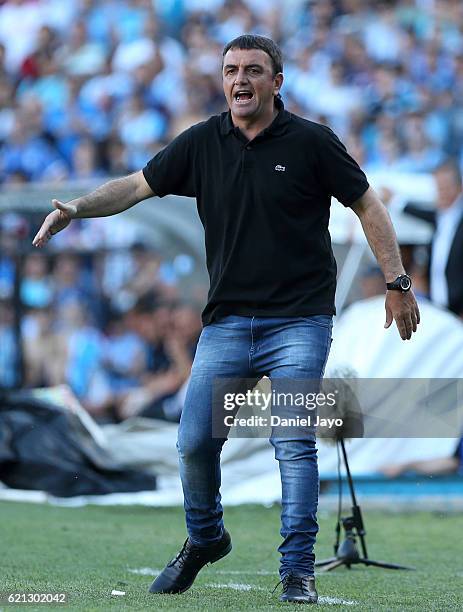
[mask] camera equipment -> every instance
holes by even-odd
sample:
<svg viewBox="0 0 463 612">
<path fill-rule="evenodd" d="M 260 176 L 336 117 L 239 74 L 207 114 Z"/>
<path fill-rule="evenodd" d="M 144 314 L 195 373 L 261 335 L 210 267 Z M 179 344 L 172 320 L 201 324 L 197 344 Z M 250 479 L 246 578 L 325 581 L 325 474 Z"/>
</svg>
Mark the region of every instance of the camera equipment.
<svg viewBox="0 0 463 612">
<path fill-rule="evenodd" d="M 365 538 L 366 534 L 361 510 L 357 502 L 345 444 L 345 440 L 349 437 L 363 437 L 363 417 L 361 407 L 351 383 L 356 378 L 356 373 L 348 369 L 333 372 L 335 378 L 330 378 L 323 381 L 324 390 L 335 390 L 338 395 L 338 400 L 335 405 L 331 407 L 330 417 L 340 417 L 343 423 L 341 427 L 332 429 L 326 442 L 336 444 L 338 459 L 338 513 L 335 531 L 334 557 L 316 562 L 315 566 L 320 568 L 324 571 L 329 571 L 344 564 L 349 570 L 353 564 L 359 564 L 390 569 L 415 569 L 409 567 L 373 560 L 368 557 Z M 342 502 L 341 454 L 345 468 L 352 504 L 352 516 L 341 517 Z M 345 533 L 345 538 L 340 544 L 341 525 Z M 358 548 L 357 539 L 360 539 L 361 555 Z"/>
<path fill-rule="evenodd" d="M 368 557 L 365 538 L 366 534 L 360 507 L 357 503 L 352 476 L 350 470 L 343 437 L 337 440 L 338 462 L 338 472 L 339 494 L 338 516 L 335 529 L 336 535 L 334 547 L 334 557 L 316 562 L 314 566 L 322 568 L 322 571 L 329 571 L 344 564 L 349 570 L 353 564 L 360 564 L 379 567 L 389 569 L 397 569 L 411 570 L 415 568 L 373 560 Z M 352 502 L 352 515 L 347 517 L 341 517 L 342 483 L 340 467 L 340 452 L 341 450 L 344 463 Z M 345 539 L 340 543 L 341 524 L 345 532 Z M 362 556 L 360 554 L 357 543 L 357 537 L 360 541 Z"/>
</svg>

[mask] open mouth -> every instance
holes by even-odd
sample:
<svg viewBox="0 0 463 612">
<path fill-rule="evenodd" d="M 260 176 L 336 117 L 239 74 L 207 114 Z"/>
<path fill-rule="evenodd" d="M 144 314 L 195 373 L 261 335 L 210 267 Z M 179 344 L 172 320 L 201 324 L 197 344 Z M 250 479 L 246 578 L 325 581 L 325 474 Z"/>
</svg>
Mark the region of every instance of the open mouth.
<svg viewBox="0 0 463 612">
<path fill-rule="evenodd" d="M 252 100 L 254 96 L 252 92 L 248 90 L 239 90 L 235 92 L 234 97 L 235 102 L 239 104 L 245 104 Z"/>
</svg>

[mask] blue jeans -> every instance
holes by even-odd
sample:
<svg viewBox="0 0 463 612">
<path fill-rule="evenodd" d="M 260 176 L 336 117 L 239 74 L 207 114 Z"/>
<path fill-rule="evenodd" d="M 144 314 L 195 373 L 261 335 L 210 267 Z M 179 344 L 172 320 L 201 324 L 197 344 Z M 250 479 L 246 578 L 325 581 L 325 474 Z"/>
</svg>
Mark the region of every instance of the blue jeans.
<svg viewBox="0 0 463 612">
<path fill-rule="evenodd" d="M 192 541 L 201 547 L 220 540 L 223 530 L 223 512 L 219 490 L 221 482 L 220 455 L 225 439 L 212 437 L 212 390 L 214 378 L 260 378 L 265 375 L 271 378 L 322 379 L 331 343 L 332 317 L 327 315 L 277 318 L 267 317 L 245 317 L 232 315 L 224 317 L 204 328 L 199 340 L 180 423 L 177 443 L 188 533 Z M 275 457 L 279 463 L 282 487 L 281 535 L 284 541 L 278 549 L 281 554 L 280 574 L 282 578 L 289 570 L 296 574 L 313 575 L 314 563 L 313 549 L 318 529 L 316 517 L 319 485 L 315 439 L 277 438 L 272 435 L 270 441 L 275 450 Z"/>
</svg>

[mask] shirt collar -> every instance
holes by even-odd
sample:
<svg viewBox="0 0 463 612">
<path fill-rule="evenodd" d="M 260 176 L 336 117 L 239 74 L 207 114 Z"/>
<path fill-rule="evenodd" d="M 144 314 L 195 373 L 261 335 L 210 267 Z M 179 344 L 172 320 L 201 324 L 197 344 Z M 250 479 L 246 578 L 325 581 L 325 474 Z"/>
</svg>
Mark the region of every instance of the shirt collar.
<svg viewBox="0 0 463 612">
<path fill-rule="evenodd" d="M 278 113 L 270 125 L 261 132 L 260 135 L 273 135 L 277 136 L 286 132 L 289 123 L 291 119 L 291 114 L 285 110 L 283 101 L 282 101 L 281 97 L 275 97 L 275 105 L 278 111 Z M 222 114 L 221 123 L 221 131 L 222 135 L 228 135 L 236 129 L 231 118 L 231 112 L 229 111 Z"/>
<path fill-rule="evenodd" d="M 461 193 L 450 207 L 444 210 L 437 211 L 437 217 L 438 221 L 442 219 L 449 219 L 451 218 L 455 220 L 459 219 L 463 211 L 463 196 Z"/>
</svg>

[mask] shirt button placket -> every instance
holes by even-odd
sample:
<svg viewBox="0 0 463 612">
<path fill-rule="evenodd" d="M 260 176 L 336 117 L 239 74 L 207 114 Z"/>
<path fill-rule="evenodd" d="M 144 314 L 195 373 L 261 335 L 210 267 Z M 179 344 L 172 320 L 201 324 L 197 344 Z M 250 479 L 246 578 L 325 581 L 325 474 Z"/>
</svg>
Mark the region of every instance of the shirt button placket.
<svg viewBox="0 0 463 612">
<path fill-rule="evenodd" d="M 251 145 L 247 145 L 243 148 L 242 161 L 242 167 L 244 171 L 250 170 L 252 168 L 253 164 L 251 160 L 252 159 L 249 154 L 248 152 L 252 150 L 252 146 Z"/>
</svg>

